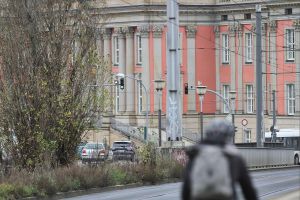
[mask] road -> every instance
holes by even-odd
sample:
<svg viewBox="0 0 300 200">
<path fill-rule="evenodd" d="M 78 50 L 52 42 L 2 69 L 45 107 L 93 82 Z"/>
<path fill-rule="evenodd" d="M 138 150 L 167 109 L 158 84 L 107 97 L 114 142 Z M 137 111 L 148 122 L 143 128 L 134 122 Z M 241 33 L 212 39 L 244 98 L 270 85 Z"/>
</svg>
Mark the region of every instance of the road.
<svg viewBox="0 0 300 200">
<path fill-rule="evenodd" d="M 267 200 L 275 198 L 279 195 L 300 189 L 300 168 L 290 168 L 288 169 L 264 170 L 251 172 L 254 184 L 257 189 L 260 199 Z M 151 186 L 146 186 L 135 188 L 119 190 L 107 192 L 93 194 L 70 198 L 67 199 L 72 200 L 134 200 L 171 200 L 180 200 L 180 192 L 182 183 L 170 183 L 172 184 L 167 184 Z M 243 199 L 241 196 L 239 199 Z"/>
</svg>

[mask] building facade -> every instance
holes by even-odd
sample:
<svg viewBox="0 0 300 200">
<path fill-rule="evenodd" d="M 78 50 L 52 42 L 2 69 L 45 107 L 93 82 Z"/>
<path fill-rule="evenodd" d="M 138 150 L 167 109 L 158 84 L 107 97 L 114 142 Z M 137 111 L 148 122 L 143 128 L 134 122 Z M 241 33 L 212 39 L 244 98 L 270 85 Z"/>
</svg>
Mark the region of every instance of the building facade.
<svg viewBox="0 0 300 200">
<path fill-rule="evenodd" d="M 200 82 L 208 88 L 222 95 L 225 99 L 229 99 L 229 91 L 234 89 L 237 93 L 235 104 L 235 123 L 237 127 L 236 142 L 256 142 L 256 76 L 256 39 L 255 6 L 259 3 L 262 7 L 262 58 L 264 113 L 264 127 L 267 132 L 272 124 L 273 105 L 272 91 L 275 91 L 277 123 L 278 128 L 300 128 L 300 1 L 273 0 L 267 1 L 241 0 L 179 0 L 180 18 L 178 26 L 180 32 L 178 36 L 179 46 L 179 59 L 181 74 L 181 87 L 183 122 L 184 133 L 193 132 L 199 132 L 199 100 L 194 87 Z M 127 76 L 142 80 L 143 85 L 133 79 L 125 78 L 125 89 L 120 89 L 119 85 L 112 89 L 114 96 L 114 117 L 133 126 L 142 126 L 145 122 L 145 112 L 149 109 L 150 119 L 150 127 L 157 127 L 157 112 L 160 106 L 160 97 L 155 90 L 153 81 L 157 79 L 165 79 L 168 75 L 166 64 L 167 45 L 166 0 L 110 0 L 107 5 L 108 19 L 104 27 L 99 30 L 99 37 L 98 44 L 100 53 L 110 62 L 113 74 L 123 73 Z M 225 117 L 230 112 L 221 99 L 212 93 L 206 93 L 203 101 L 204 125 L 212 118 L 219 117 Z M 166 111 L 166 87 L 162 93 L 161 105 L 163 115 Z"/>
</svg>

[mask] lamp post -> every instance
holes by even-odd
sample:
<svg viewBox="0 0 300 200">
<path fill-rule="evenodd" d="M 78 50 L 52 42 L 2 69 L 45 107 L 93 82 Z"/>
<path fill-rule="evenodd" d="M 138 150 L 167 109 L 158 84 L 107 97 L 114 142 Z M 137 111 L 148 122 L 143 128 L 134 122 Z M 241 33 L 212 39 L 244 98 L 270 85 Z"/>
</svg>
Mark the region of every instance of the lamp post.
<svg viewBox="0 0 300 200">
<path fill-rule="evenodd" d="M 236 91 L 232 90 L 230 91 L 229 92 L 229 96 L 231 104 L 231 111 L 232 119 L 232 123 L 234 127 L 234 129 L 235 131 L 234 132 L 233 139 L 233 145 L 235 142 L 235 132 L 236 131 L 235 129 L 235 122 L 234 118 L 235 110 L 235 103 L 236 95 Z"/>
<path fill-rule="evenodd" d="M 159 139 L 159 147 L 161 147 L 162 143 L 161 128 L 162 128 L 161 125 L 161 101 L 162 91 L 165 86 L 165 81 L 161 79 L 159 79 L 154 81 L 155 87 L 159 95 L 159 102 L 158 119 L 158 123 Z"/>
<path fill-rule="evenodd" d="M 201 85 L 198 81 L 198 85 L 196 87 L 197 93 L 199 97 L 200 105 L 200 121 L 201 127 L 200 131 L 201 137 L 201 141 L 203 141 L 203 116 L 202 105 L 205 93 L 206 93 L 207 86 Z"/>
<path fill-rule="evenodd" d="M 148 115 L 149 111 L 148 105 L 149 99 L 148 99 L 149 97 L 148 92 L 145 86 L 142 82 L 143 81 L 134 77 L 129 76 L 122 73 L 118 73 L 117 75 L 116 73 L 116 77 L 124 78 L 125 77 L 129 78 L 133 80 L 135 80 L 141 84 L 146 94 L 146 123 L 145 128 L 146 126 L 145 136 L 145 140 L 147 140 L 148 133 L 149 119 Z"/>
</svg>

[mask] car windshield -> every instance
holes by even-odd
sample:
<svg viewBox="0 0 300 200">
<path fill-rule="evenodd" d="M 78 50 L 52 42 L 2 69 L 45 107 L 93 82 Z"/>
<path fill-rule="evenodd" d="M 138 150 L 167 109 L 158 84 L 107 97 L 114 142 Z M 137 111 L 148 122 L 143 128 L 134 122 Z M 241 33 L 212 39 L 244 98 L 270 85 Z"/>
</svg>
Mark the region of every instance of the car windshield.
<svg viewBox="0 0 300 200">
<path fill-rule="evenodd" d="M 127 142 L 115 142 L 114 144 L 113 142 L 113 147 L 127 147 L 131 146 L 131 143 Z"/>
<path fill-rule="evenodd" d="M 99 143 L 100 144 L 87 144 L 86 143 L 85 148 L 90 149 L 103 149 L 104 148 L 103 144 Z"/>
</svg>

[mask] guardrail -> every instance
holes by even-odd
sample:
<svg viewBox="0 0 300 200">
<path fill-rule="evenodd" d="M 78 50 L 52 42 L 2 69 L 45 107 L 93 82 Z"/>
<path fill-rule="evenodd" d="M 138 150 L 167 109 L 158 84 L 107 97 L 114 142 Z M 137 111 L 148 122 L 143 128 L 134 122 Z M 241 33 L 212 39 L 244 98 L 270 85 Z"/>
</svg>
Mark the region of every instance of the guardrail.
<svg viewBox="0 0 300 200">
<path fill-rule="evenodd" d="M 293 165 L 294 163 L 294 150 L 292 149 L 278 148 L 259 148 L 242 147 L 238 148 L 240 153 L 245 160 L 247 164 L 248 167 L 265 167 L 281 165 Z"/>
<path fill-rule="evenodd" d="M 244 159 L 246 163 L 249 168 L 267 167 L 278 166 L 289 165 L 293 165 L 294 163 L 294 150 L 292 149 L 276 148 L 249 148 L 251 147 L 246 148 L 242 147 L 243 148 L 238 148 L 239 152 L 239 153 Z M 185 153 L 185 149 L 183 148 L 159 148 L 159 150 L 162 156 L 167 157 L 174 159 L 183 164 L 185 164 L 188 159 Z"/>
</svg>

